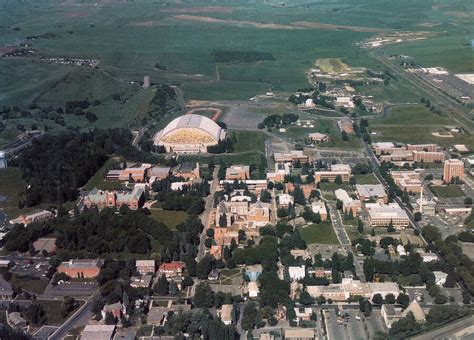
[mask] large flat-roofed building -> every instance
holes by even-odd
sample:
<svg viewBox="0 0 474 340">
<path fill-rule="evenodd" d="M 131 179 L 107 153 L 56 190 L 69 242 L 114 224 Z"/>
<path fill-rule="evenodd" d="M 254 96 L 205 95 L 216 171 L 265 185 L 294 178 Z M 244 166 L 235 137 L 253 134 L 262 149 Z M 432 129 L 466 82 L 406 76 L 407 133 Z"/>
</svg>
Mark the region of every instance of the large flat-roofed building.
<svg viewBox="0 0 474 340">
<path fill-rule="evenodd" d="M 327 135 L 320 133 L 309 133 L 307 137 L 307 141 L 310 143 L 321 143 L 329 140 L 329 138 Z"/>
<path fill-rule="evenodd" d="M 54 218 L 56 216 L 51 211 L 45 210 L 43 210 L 38 212 L 30 214 L 21 215 L 14 219 L 10 220 L 10 224 L 24 224 L 25 226 L 31 223 L 36 222 L 42 221 Z"/>
<path fill-rule="evenodd" d="M 207 152 L 207 148 L 217 144 L 226 137 L 226 132 L 220 126 L 210 119 L 200 115 L 188 114 L 179 117 L 170 122 L 165 128 L 157 133 L 154 137 L 154 144 L 162 146 L 169 152 L 188 154 Z"/>
<path fill-rule="evenodd" d="M 311 208 L 314 214 L 315 213 L 319 213 L 322 221 L 326 221 L 328 216 L 326 206 L 324 201 L 313 201 L 311 204 Z"/>
<path fill-rule="evenodd" d="M 376 142 L 371 144 L 374 151 L 375 155 L 379 155 L 384 154 L 391 153 L 393 150 L 398 149 L 393 142 Z"/>
<path fill-rule="evenodd" d="M 144 164 L 138 167 L 130 167 L 123 170 L 120 174 L 118 178 L 119 181 L 128 181 L 140 183 L 144 182 L 147 174 L 147 170 L 152 166 L 149 164 Z"/>
<path fill-rule="evenodd" d="M 449 159 L 444 162 L 443 182 L 448 183 L 455 179 L 463 180 L 464 178 L 464 162 L 458 159 Z"/>
<path fill-rule="evenodd" d="M 262 190 L 267 188 L 267 180 L 244 180 L 238 182 L 246 184 L 248 190 L 253 191 L 259 192 Z M 235 180 L 222 180 L 220 181 L 219 182 L 219 188 L 220 190 L 224 189 L 225 185 L 228 184 L 233 184 Z"/>
<path fill-rule="evenodd" d="M 359 199 L 363 202 L 372 200 L 378 202 L 387 203 L 388 201 L 388 196 L 384 189 L 383 185 L 379 184 L 373 185 L 368 184 L 366 185 L 361 185 L 357 184 L 356 187 Z"/>
<path fill-rule="evenodd" d="M 360 209 L 361 207 L 360 201 L 352 199 L 345 190 L 341 189 L 337 189 L 335 192 L 335 197 L 343 203 L 343 209 L 344 213 L 349 214 L 350 212 L 355 216 Z"/>
<path fill-rule="evenodd" d="M 144 275 L 148 273 L 155 273 L 155 260 L 136 260 L 136 264 L 135 265 L 136 269 L 140 274 Z"/>
<path fill-rule="evenodd" d="M 228 180 L 245 180 L 250 179 L 250 166 L 238 165 L 232 165 L 226 169 L 225 179 Z"/>
<path fill-rule="evenodd" d="M 274 158 L 275 162 L 279 163 L 283 163 L 288 162 L 295 163 L 299 161 L 300 163 L 304 163 L 308 161 L 309 157 L 302 152 L 304 151 L 298 150 L 294 150 L 287 153 L 274 153 Z"/>
<path fill-rule="evenodd" d="M 351 175 L 351 169 L 349 165 L 345 164 L 332 164 L 330 170 L 326 171 L 316 171 L 314 174 L 315 182 L 322 182 L 320 181 L 326 180 L 330 182 L 334 182 L 337 177 L 340 176 L 342 181 L 345 182 L 349 182 Z"/>
<path fill-rule="evenodd" d="M 368 211 L 368 215 L 369 225 L 373 227 L 386 227 L 392 224 L 395 228 L 408 227 L 410 223 L 410 220 L 406 212 L 396 203 L 385 204 L 371 203 L 366 203 L 366 210 Z"/>
<path fill-rule="evenodd" d="M 436 152 L 438 148 L 437 144 L 407 144 L 406 146 L 407 150 L 419 151 L 432 152 Z"/>
<path fill-rule="evenodd" d="M 285 329 L 284 332 L 284 339 L 299 340 L 312 340 L 316 339 L 316 337 L 314 329 L 297 328 L 294 328 L 290 329 Z"/>
<path fill-rule="evenodd" d="M 273 172 L 269 172 L 265 175 L 268 181 L 279 182 L 283 181 L 285 177 L 286 176 L 291 174 L 291 165 L 290 161 L 285 163 L 275 163 L 275 171 Z"/>
<path fill-rule="evenodd" d="M 91 260 L 89 259 L 78 259 L 74 260 L 70 260 L 66 262 L 63 262 L 58 266 L 57 271 L 60 273 L 64 273 L 72 278 L 95 278 L 99 273 L 102 266 L 102 261 L 98 259 Z"/>
<path fill-rule="evenodd" d="M 81 340 L 111 340 L 113 337 L 115 332 L 116 326 L 114 325 L 86 325 L 81 334 Z"/>
<path fill-rule="evenodd" d="M 401 293 L 397 283 L 389 282 L 364 283 L 358 280 L 354 280 L 350 278 L 344 278 L 340 284 L 331 284 L 327 286 L 307 286 L 307 291 L 312 297 L 316 298 L 322 295 L 327 299 L 331 299 L 334 301 L 345 301 L 351 297 L 357 297 L 357 296 L 369 299 L 372 299 L 375 294 L 381 294 L 383 298 L 390 293 L 396 297 Z"/>
<path fill-rule="evenodd" d="M 443 152 L 439 152 L 435 151 L 431 152 L 421 151 L 413 151 L 413 160 L 416 162 L 427 162 L 425 163 L 441 162 L 445 160 L 445 153 Z"/>
<path fill-rule="evenodd" d="M 390 173 L 395 183 L 401 190 L 405 190 L 408 192 L 417 193 L 421 192 L 422 182 L 420 179 L 420 173 L 417 171 L 391 171 Z"/>
<path fill-rule="evenodd" d="M 137 184 L 132 191 L 105 191 L 99 190 L 95 188 L 88 193 L 84 198 L 84 204 L 87 208 L 91 208 L 93 206 L 97 206 L 99 210 L 107 207 L 110 208 L 119 208 L 123 205 L 127 205 L 131 210 L 136 210 L 142 206 L 145 200 L 145 191 L 142 186 Z"/>
</svg>

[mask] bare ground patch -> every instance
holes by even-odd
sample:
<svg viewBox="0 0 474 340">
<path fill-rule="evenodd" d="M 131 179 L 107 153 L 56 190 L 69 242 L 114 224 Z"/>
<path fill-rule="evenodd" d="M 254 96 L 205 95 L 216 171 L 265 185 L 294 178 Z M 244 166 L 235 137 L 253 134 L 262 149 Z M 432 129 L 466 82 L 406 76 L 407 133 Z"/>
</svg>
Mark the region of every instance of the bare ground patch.
<svg viewBox="0 0 474 340">
<path fill-rule="evenodd" d="M 198 7 L 176 8 L 169 8 L 161 10 L 161 12 L 166 13 L 217 13 L 228 14 L 233 13 L 233 9 L 229 7 L 219 6 L 205 6 L 203 7 Z"/>
<path fill-rule="evenodd" d="M 252 27 L 264 29 L 304 29 L 304 27 L 300 27 L 288 25 L 284 25 L 271 23 L 261 23 L 249 21 L 227 20 L 220 19 L 211 17 L 201 16 L 187 15 L 184 14 L 180 15 L 176 15 L 172 17 L 179 20 L 193 21 L 209 23 L 215 23 L 243 27 Z"/>
<path fill-rule="evenodd" d="M 373 27 L 353 26 L 340 25 L 330 24 L 315 22 L 300 21 L 292 23 L 293 27 L 313 28 L 317 29 L 338 30 L 348 30 L 358 32 L 385 32 L 392 31 L 389 29 L 377 28 Z"/>
</svg>

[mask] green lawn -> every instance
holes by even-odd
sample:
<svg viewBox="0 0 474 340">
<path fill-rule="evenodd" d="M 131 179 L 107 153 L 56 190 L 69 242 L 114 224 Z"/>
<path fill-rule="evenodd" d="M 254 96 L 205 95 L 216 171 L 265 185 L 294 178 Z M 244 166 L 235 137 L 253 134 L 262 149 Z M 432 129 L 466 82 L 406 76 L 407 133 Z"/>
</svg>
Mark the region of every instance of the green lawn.
<svg viewBox="0 0 474 340">
<path fill-rule="evenodd" d="M 349 191 L 351 190 L 351 186 L 347 183 L 337 184 L 333 182 L 320 182 L 320 189 L 323 191 L 328 191 L 332 192 L 338 189 L 343 189 L 347 191 Z"/>
<path fill-rule="evenodd" d="M 235 146 L 234 151 L 236 153 L 252 151 L 264 152 L 265 148 L 265 141 L 267 136 L 264 132 L 258 131 L 242 131 L 234 131 L 231 133 L 235 133 L 237 138 L 237 142 Z"/>
<path fill-rule="evenodd" d="M 102 190 L 120 190 L 125 189 L 125 185 L 121 182 L 117 181 L 107 181 L 103 178 L 107 172 L 113 164 L 119 162 L 119 158 L 113 157 L 108 159 L 104 165 L 100 168 L 88 182 L 84 187 L 85 190 L 91 190 L 95 188 Z"/>
<path fill-rule="evenodd" d="M 309 244 L 319 243 L 324 244 L 338 244 L 339 242 L 331 224 L 325 223 L 318 224 L 320 225 L 313 224 L 306 227 L 299 227 L 298 230 L 302 239 L 306 241 Z"/>
<path fill-rule="evenodd" d="M 430 186 L 430 189 L 437 197 L 444 198 L 461 197 L 466 195 L 458 185 L 447 185 L 445 186 Z"/>
<path fill-rule="evenodd" d="M 0 196 L 6 196 L 6 200 L 0 200 L 0 209 L 3 209 L 7 215 L 11 218 L 15 218 L 20 214 L 24 212 L 30 211 L 33 209 L 24 209 L 22 210 L 18 209 L 19 192 L 26 188 L 26 182 L 22 179 L 21 172 L 19 168 L 10 167 L 6 169 L 0 169 Z"/>
<path fill-rule="evenodd" d="M 48 284 L 48 281 L 43 279 L 33 279 L 20 276 L 16 275 L 13 275 L 11 281 L 12 286 L 19 287 L 24 290 L 31 292 L 38 295 L 42 294 L 46 288 Z"/>
<path fill-rule="evenodd" d="M 371 173 L 367 174 L 354 175 L 354 176 L 356 179 L 356 183 L 359 184 L 380 184 L 376 177 Z"/>
<path fill-rule="evenodd" d="M 184 211 L 162 210 L 158 210 L 152 209 L 150 210 L 151 214 L 151 217 L 156 220 L 162 222 L 166 225 L 171 229 L 175 230 L 177 225 L 184 222 L 188 216 L 188 214 Z"/>
<path fill-rule="evenodd" d="M 69 317 L 63 318 L 61 314 L 61 310 L 62 300 L 55 301 L 51 300 L 37 300 L 37 303 L 41 305 L 44 309 L 47 315 L 47 324 L 50 325 L 60 325 Z M 84 302 L 80 301 L 79 302 L 80 307 Z M 69 314 L 69 315 L 73 315 L 74 311 Z"/>
</svg>

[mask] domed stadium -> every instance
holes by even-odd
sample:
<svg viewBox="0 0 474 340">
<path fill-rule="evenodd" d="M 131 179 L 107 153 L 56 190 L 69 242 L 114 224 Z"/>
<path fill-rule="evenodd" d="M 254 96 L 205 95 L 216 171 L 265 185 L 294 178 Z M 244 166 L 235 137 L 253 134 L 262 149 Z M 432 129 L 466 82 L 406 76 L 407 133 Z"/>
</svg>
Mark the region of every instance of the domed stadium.
<svg viewBox="0 0 474 340">
<path fill-rule="evenodd" d="M 220 126 L 210 119 L 200 115 L 188 114 L 179 117 L 170 122 L 165 128 L 157 133 L 154 137 L 154 144 L 164 146 L 168 152 L 185 153 L 195 153 L 206 152 L 208 146 L 216 145 L 221 140 L 225 139 L 226 132 Z"/>
</svg>

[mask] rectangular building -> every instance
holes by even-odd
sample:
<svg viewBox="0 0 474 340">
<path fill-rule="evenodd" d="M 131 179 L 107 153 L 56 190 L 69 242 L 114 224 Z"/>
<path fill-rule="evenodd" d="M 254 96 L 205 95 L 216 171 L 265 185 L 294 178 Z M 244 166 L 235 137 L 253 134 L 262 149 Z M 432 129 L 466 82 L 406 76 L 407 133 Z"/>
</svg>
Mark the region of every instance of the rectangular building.
<svg viewBox="0 0 474 340">
<path fill-rule="evenodd" d="M 250 179 L 250 168 L 249 166 L 239 165 L 232 165 L 226 169 L 226 173 L 225 178 L 227 180 L 246 180 Z"/>
<path fill-rule="evenodd" d="M 390 224 L 397 228 L 408 227 L 410 223 L 410 220 L 407 214 L 399 205 L 395 203 L 385 204 L 383 205 L 375 203 L 369 203 L 365 205 L 368 212 L 369 225 L 372 227 L 388 227 Z"/>
<path fill-rule="evenodd" d="M 58 266 L 57 271 L 60 273 L 64 273 L 72 278 L 95 278 L 99 273 L 102 266 L 102 261 L 98 259 L 77 259 L 73 260 L 70 260 L 66 262 L 63 262 Z"/>
<path fill-rule="evenodd" d="M 363 202 L 372 200 L 377 202 L 381 202 L 386 204 L 388 201 L 388 196 L 384 189 L 383 185 L 379 184 L 373 185 L 369 184 L 365 185 L 361 185 L 357 184 L 356 187 L 359 199 Z"/>
<path fill-rule="evenodd" d="M 444 165 L 443 180 L 445 183 L 449 183 L 453 180 L 457 179 L 462 180 L 464 180 L 464 164 L 461 160 L 457 159 L 449 159 L 444 162 Z"/>
</svg>

